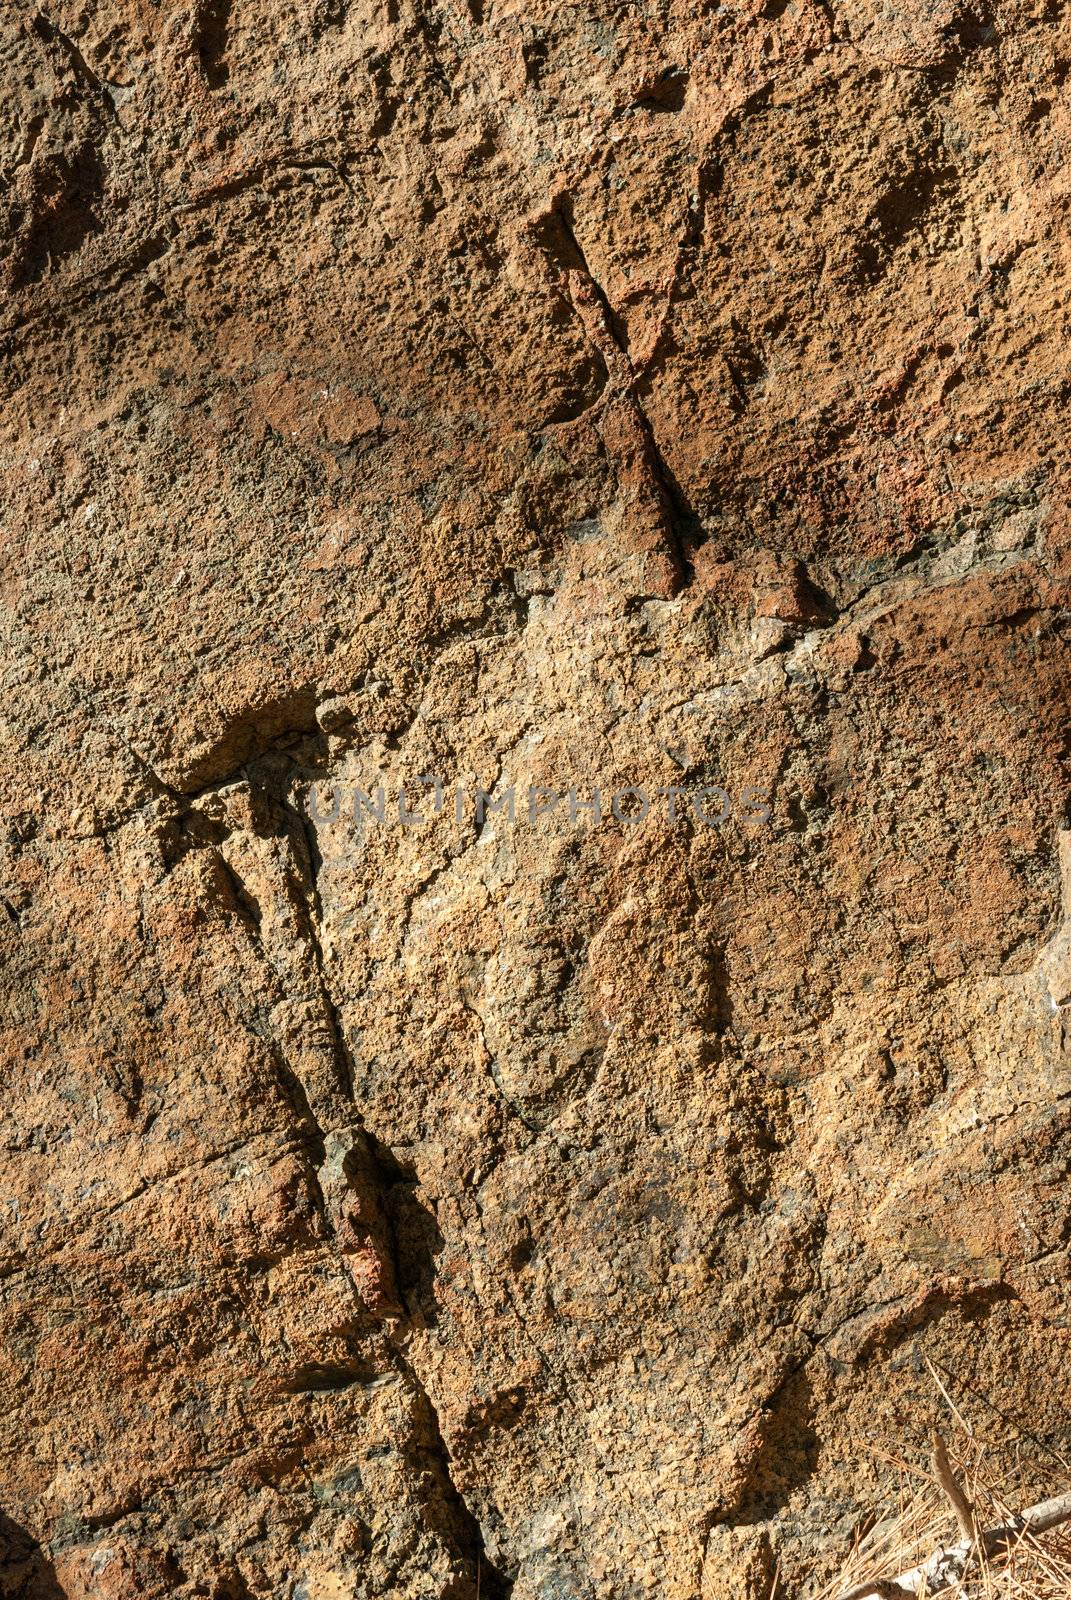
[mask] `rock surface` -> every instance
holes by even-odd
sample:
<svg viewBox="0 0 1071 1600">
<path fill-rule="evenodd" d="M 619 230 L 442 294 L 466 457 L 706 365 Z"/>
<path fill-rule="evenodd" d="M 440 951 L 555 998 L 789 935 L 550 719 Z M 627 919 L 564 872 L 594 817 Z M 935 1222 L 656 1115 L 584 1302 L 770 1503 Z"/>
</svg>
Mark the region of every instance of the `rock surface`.
<svg viewBox="0 0 1071 1600">
<path fill-rule="evenodd" d="M 720 5 L 373 0 L 53 0 L 0 16 L 4 724 L 0 1594 L 38 1599 L 396 1600 L 760 1600 L 778 1560 L 788 1595 L 837 1561 L 875 1487 L 852 1453 L 863 1436 L 925 1436 L 933 1401 L 926 1354 L 1067 1449 L 1071 908 L 1068 747 L 1071 42 L 1064 0 L 748 0 Z"/>
</svg>

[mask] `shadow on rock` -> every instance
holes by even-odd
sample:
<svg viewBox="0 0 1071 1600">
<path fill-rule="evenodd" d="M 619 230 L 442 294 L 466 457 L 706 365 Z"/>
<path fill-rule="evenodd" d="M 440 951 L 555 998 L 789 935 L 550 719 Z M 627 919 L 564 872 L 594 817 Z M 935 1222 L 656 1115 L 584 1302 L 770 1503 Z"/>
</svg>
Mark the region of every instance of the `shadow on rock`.
<svg viewBox="0 0 1071 1600">
<path fill-rule="evenodd" d="M 0 1512 L 0 1600 L 67 1600 L 59 1584 L 51 1560 L 28 1532 L 6 1515 Z"/>
</svg>

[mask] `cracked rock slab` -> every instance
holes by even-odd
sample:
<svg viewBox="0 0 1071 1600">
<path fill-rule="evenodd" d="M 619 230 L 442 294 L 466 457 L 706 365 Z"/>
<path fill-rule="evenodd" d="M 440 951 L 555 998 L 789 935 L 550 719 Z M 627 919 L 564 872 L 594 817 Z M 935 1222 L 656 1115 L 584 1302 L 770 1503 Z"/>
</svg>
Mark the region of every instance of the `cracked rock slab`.
<svg viewBox="0 0 1071 1600">
<path fill-rule="evenodd" d="M 0 440 L 4 581 L 0 1279 L 0 1595 L 49 1600 L 641 1600 L 766 1600 L 775 1566 L 789 1595 L 835 1566 L 881 1487 L 859 1441 L 929 1434 L 931 1358 L 1066 1451 L 1069 1094 L 1067 321 L 1067 18 L 1063 4 L 752 4 L 711 9 L 344 0 L 56 0 L 0 19 Z"/>
</svg>

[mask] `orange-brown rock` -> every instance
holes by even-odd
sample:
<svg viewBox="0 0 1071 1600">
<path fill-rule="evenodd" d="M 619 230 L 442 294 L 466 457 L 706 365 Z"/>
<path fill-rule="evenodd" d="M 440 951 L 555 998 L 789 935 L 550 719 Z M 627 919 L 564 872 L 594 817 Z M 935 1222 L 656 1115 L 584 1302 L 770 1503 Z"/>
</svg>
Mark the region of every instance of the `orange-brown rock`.
<svg viewBox="0 0 1071 1600">
<path fill-rule="evenodd" d="M 495 1600 L 753 1600 L 835 1566 L 880 1485 L 852 1452 L 871 1433 L 926 1438 L 935 1401 L 926 1355 L 1066 1449 L 1069 1338 L 1071 887 L 1068 745 L 1069 39 L 1063 0 L 747 1 L 717 7 L 391 0 L 57 0 L 0 17 L 0 257 L 5 644 L 0 1339 L 0 1594 L 36 1600 Z"/>
</svg>

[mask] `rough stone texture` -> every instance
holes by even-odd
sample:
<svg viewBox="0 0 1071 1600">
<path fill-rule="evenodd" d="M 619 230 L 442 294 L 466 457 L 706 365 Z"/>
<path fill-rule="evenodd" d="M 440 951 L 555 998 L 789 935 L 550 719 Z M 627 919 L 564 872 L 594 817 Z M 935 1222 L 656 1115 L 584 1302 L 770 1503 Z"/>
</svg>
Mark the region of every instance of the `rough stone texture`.
<svg viewBox="0 0 1071 1600">
<path fill-rule="evenodd" d="M 876 1487 L 851 1454 L 863 1434 L 925 1435 L 931 1401 L 926 1352 L 1067 1449 L 1071 914 L 1067 697 L 1070 42 L 1063 0 L 747 0 L 719 5 L 373 0 L 52 0 L 0 15 L 0 254 L 5 648 L 0 1593 L 9 1597 L 461 1600 L 756 1600 L 778 1558 L 789 1595 L 812 1559 L 832 1566 Z M 638 825 L 559 806 L 530 822 L 526 791 L 716 784 L 732 799 L 723 827 L 664 795 Z M 518 814 L 453 815 L 452 785 L 517 786 Z M 424 824 L 398 825 L 400 784 L 423 795 Z M 445 779 L 444 810 L 432 816 L 421 773 Z M 352 805 L 383 782 L 388 821 Z M 746 786 L 769 791 L 770 821 L 747 813 Z"/>
</svg>

